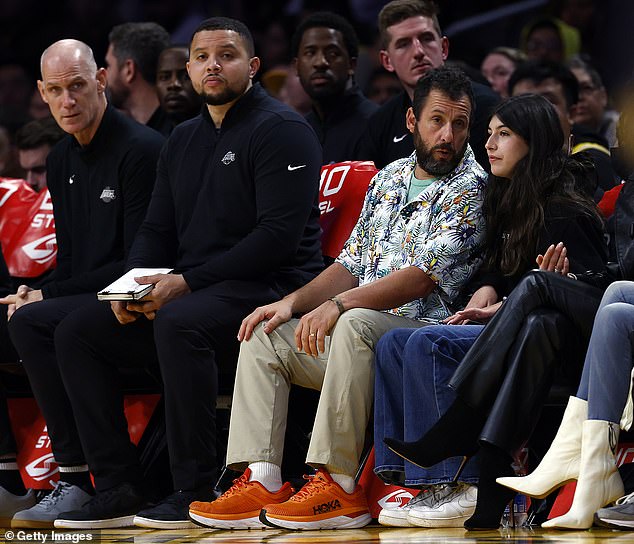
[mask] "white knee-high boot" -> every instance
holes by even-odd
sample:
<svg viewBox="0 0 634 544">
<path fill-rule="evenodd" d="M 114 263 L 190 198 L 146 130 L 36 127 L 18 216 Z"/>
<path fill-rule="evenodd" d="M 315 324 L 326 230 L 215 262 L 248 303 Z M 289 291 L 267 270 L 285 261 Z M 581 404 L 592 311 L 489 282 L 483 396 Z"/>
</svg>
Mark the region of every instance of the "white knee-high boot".
<svg viewBox="0 0 634 544">
<path fill-rule="evenodd" d="M 522 477 L 502 477 L 495 480 L 500 484 L 527 495 L 538 498 L 545 497 L 558 487 L 577 478 L 579 473 L 579 463 L 581 450 L 582 424 L 587 418 L 587 401 L 571 396 L 566 407 L 561 424 L 549 449 L 536 469 L 529 475 Z"/>
<path fill-rule="evenodd" d="M 623 483 L 616 465 L 615 452 L 618 441 L 619 431 L 619 424 L 600 420 L 587 420 L 583 425 L 581 460 L 577 486 L 571 508 L 567 513 L 542 524 L 543 528 L 586 529 L 592 526 L 594 513 L 602 507 L 614 501 L 623 495 L 624 491 Z"/>
</svg>

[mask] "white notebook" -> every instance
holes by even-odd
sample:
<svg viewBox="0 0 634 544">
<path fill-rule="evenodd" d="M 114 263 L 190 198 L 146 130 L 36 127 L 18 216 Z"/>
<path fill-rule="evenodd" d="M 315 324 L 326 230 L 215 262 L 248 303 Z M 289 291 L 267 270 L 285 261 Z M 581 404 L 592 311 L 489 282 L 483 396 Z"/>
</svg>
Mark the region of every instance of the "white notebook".
<svg viewBox="0 0 634 544">
<path fill-rule="evenodd" d="M 153 289 L 153 284 L 138 284 L 134 279 L 135 277 L 146 276 L 150 276 L 156 274 L 169 274 L 174 269 L 168 268 L 134 268 L 102 290 L 97 293 L 98 300 L 118 300 L 122 301 L 131 300 L 139 300 Z"/>
</svg>

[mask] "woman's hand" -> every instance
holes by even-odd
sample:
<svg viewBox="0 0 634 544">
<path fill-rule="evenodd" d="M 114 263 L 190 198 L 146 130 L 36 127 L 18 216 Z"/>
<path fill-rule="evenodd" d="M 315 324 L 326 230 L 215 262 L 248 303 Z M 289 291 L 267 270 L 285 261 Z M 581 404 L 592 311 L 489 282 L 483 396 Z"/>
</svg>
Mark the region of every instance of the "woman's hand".
<svg viewBox="0 0 634 544">
<path fill-rule="evenodd" d="M 456 313 L 445 320 L 444 323 L 449 324 L 467 324 L 470 322 L 475 322 L 483 324 L 488 322 L 495 314 L 501 306 L 502 302 L 497 303 L 483 308 L 465 308 L 464 310 L 456 312 Z"/>
<path fill-rule="evenodd" d="M 540 270 L 547 271 L 551 271 L 566 276 L 569 271 L 569 261 L 567 257 L 567 250 L 562 241 L 557 244 L 558 245 L 551 244 L 543 255 L 539 254 L 536 259 L 536 262 Z"/>
</svg>

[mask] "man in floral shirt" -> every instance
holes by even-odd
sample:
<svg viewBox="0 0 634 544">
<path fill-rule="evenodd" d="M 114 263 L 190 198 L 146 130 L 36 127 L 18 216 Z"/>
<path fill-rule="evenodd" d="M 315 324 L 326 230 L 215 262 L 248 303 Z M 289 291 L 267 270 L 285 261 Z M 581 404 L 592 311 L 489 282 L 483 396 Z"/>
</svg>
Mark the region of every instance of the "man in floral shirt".
<svg viewBox="0 0 634 544">
<path fill-rule="evenodd" d="M 372 406 L 374 374 L 374 348 L 380 337 L 394 327 L 419 327 L 439 321 L 452 313 L 451 305 L 476 268 L 485 227 L 481 207 L 486 176 L 467 144 L 474 103 L 470 82 L 461 71 L 441 67 L 426 74 L 417 85 L 412 106 L 407 113 L 407 127 L 413 134 L 416 151 L 409 157 L 395 161 L 377 174 L 370 184 L 358 223 L 336 262 L 307 285 L 274 304 L 258 308 L 243 321 L 238 337 L 242 342 L 237 372 L 226 465 L 240 469 L 249 466 L 233 487 L 213 503 L 197 502 L 190 506 L 190 518 L 204 526 L 223 528 L 278 527 L 296 529 L 342 528 L 364 527 L 371 519 L 363 492 L 354 480 Z M 296 496 L 288 483 L 283 484 L 280 471 L 287 413 L 288 394 L 291 383 L 322 390 L 306 462 L 319 470 Z"/>
</svg>

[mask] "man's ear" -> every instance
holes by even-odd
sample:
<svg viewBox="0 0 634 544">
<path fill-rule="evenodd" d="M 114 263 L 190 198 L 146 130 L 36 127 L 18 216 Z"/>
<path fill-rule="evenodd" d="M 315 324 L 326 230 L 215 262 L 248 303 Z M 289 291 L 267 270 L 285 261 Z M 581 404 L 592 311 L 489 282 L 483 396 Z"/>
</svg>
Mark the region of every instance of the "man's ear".
<svg viewBox="0 0 634 544">
<path fill-rule="evenodd" d="M 47 104 L 48 104 L 48 100 L 45 93 L 45 86 L 43 82 L 44 81 L 38 80 L 37 83 L 38 90 L 43 101 Z"/>
<path fill-rule="evenodd" d="M 599 91 L 601 98 L 600 98 L 603 109 L 607 107 L 608 100 L 607 93 L 604 87 L 600 87 Z"/>
<path fill-rule="evenodd" d="M 449 53 L 449 41 L 447 37 L 445 36 L 444 35 L 441 39 L 441 45 L 442 55 L 443 61 L 446 61 L 448 57 Z"/>
<path fill-rule="evenodd" d="M 351 57 L 350 60 L 350 66 L 348 70 L 348 75 L 352 78 L 355 74 L 357 63 L 357 57 Z"/>
<path fill-rule="evenodd" d="M 99 94 L 104 94 L 107 84 L 107 72 L 105 68 L 99 68 L 96 73 L 97 89 Z"/>
<path fill-rule="evenodd" d="M 395 70 L 391 63 L 389 53 L 385 50 L 380 50 L 380 61 L 383 67 L 389 72 L 395 72 Z"/>
<path fill-rule="evenodd" d="M 406 113 L 406 125 L 408 129 L 411 133 L 414 133 L 417 121 L 412 107 L 409 107 Z"/>
<path fill-rule="evenodd" d="M 121 76 L 123 80 L 126 84 L 130 84 L 140 73 L 136 64 L 132 59 L 126 59 L 120 69 Z"/>
<path fill-rule="evenodd" d="M 261 62 L 259 57 L 252 57 L 249 61 L 249 75 L 250 79 L 253 79 L 258 71 L 261 65 Z"/>
</svg>

